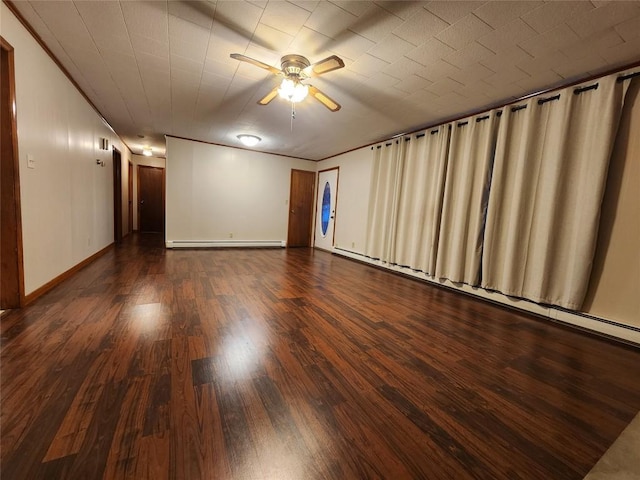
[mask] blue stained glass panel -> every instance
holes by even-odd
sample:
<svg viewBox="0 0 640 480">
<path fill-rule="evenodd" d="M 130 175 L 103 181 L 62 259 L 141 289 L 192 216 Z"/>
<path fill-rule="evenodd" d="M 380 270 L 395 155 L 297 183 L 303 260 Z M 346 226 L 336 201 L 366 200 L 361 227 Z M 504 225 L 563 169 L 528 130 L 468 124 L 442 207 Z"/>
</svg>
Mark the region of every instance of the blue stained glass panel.
<svg viewBox="0 0 640 480">
<path fill-rule="evenodd" d="M 329 224 L 331 212 L 331 190 L 329 182 L 326 182 L 323 193 L 322 205 L 321 216 L 321 225 L 322 235 L 326 236 Z"/>
</svg>

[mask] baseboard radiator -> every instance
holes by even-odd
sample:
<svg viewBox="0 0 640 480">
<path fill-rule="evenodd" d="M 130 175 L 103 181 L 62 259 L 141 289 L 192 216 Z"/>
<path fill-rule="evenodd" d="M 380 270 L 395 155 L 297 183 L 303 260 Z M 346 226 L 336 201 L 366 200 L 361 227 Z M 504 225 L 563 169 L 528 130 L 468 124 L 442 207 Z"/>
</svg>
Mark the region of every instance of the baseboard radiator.
<svg viewBox="0 0 640 480">
<path fill-rule="evenodd" d="M 286 240 L 238 240 L 228 239 L 226 240 L 174 240 L 166 241 L 166 248 L 172 249 L 173 248 L 232 248 L 236 247 L 243 248 L 282 248 L 286 247 Z"/>
</svg>

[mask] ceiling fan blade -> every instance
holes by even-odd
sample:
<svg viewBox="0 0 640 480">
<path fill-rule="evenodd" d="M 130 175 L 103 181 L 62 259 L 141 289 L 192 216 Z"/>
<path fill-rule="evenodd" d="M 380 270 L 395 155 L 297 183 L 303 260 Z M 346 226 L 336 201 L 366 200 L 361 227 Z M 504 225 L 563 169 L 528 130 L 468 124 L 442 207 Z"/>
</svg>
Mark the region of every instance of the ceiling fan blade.
<svg viewBox="0 0 640 480">
<path fill-rule="evenodd" d="M 302 70 L 302 75 L 309 77 L 317 76 L 345 67 L 344 62 L 337 55 L 333 55 L 315 63 L 310 65 Z"/>
<path fill-rule="evenodd" d="M 258 104 L 262 105 L 266 105 L 272 101 L 277 95 L 278 97 L 278 90 L 280 86 L 281 85 L 278 85 L 272 89 L 267 95 L 260 100 L 259 99 Z"/>
<path fill-rule="evenodd" d="M 341 105 L 336 102 L 332 99 L 316 88 L 316 87 L 309 85 L 309 93 L 315 98 L 319 101 L 327 108 L 333 112 L 340 110 Z"/>
<path fill-rule="evenodd" d="M 247 56 L 238 53 L 230 54 L 230 57 L 240 61 L 243 61 L 264 69 L 272 73 L 277 74 L 282 74 L 281 70 L 271 66 Z"/>
</svg>

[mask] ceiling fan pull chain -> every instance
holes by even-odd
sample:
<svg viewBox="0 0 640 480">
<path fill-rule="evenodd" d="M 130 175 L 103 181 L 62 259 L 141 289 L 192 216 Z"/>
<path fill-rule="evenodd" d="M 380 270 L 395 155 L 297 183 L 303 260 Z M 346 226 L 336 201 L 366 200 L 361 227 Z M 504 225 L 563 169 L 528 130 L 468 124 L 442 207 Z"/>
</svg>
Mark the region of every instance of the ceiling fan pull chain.
<svg viewBox="0 0 640 480">
<path fill-rule="evenodd" d="M 295 102 L 291 102 L 291 131 L 293 131 L 293 122 L 295 118 Z"/>
</svg>

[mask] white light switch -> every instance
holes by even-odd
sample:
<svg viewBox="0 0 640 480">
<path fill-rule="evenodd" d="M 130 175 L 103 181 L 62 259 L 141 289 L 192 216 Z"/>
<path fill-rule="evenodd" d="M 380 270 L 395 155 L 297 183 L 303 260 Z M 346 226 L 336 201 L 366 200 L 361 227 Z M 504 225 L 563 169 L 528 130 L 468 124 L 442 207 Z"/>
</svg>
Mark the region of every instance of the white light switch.
<svg viewBox="0 0 640 480">
<path fill-rule="evenodd" d="M 36 162 L 34 156 L 30 154 L 27 154 L 27 166 L 28 168 L 35 169 L 36 167 Z"/>
</svg>

